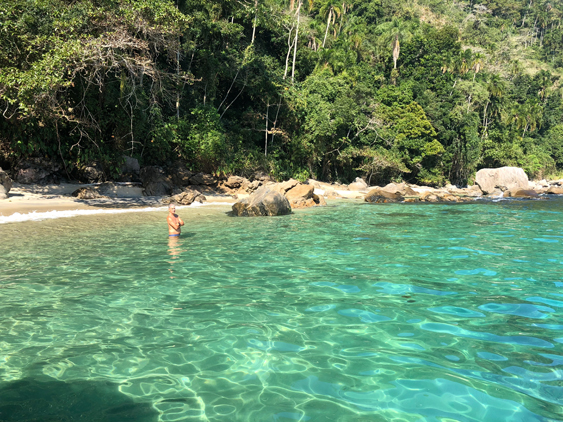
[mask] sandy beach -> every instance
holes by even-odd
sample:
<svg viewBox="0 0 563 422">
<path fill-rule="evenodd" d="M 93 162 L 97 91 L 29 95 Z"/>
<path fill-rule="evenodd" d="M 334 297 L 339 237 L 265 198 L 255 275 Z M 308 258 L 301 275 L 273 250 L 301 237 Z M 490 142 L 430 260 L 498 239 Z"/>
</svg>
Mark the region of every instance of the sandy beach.
<svg viewBox="0 0 563 422">
<path fill-rule="evenodd" d="M 92 186 L 84 184 L 66 184 L 62 183 L 58 185 L 26 185 L 14 183 L 7 199 L 0 201 L 0 217 L 8 217 L 16 213 L 20 214 L 41 213 L 59 211 L 142 208 L 152 207 L 156 208 L 164 206 L 161 201 L 161 197 L 147 197 L 142 195 L 140 186 L 119 185 L 107 198 L 93 199 L 78 199 L 70 195 L 78 188 Z M 234 203 L 235 199 L 229 195 L 206 195 L 207 203 Z"/>
<path fill-rule="evenodd" d="M 63 183 L 56 185 L 27 185 L 15 183 L 9 193 L 9 198 L 0 201 L 0 217 L 8 217 L 17 213 L 21 215 L 36 213 L 44 213 L 56 211 L 119 209 L 163 207 L 162 198 L 158 197 L 143 196 L 141 187 L 137 184 L 120 184 L 115 186 L 105 198 L 93 199 L 78 199 L 71 195 L 76 189 L 93 186 L 92 184 L 77 184 Z M 206 204 L 233 204 L 238 200 L 234 196 L 205 192 Z M 362 199 L 365 193 L 355 192 L 344 190 L 335 190 L 341 199 Z M 325 191 L 323 187 L 314 189 L 316 194 L 324 195 Z M 239 199 L 248 195 L 238 195 Z"/>
</svg>

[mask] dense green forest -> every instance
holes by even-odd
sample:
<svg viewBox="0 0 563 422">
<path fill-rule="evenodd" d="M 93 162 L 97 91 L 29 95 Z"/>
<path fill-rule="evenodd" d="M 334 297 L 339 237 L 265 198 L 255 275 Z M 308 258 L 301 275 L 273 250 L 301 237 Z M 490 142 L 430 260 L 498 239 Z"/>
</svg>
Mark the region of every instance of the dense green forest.
<svg viewBox="0 0 563 422">
<path fill-rule="evenodd" d="M 246 175 L 262 169 L 277 179 L 293 178 L 348 182 L 360 175 L 373 184 L 402 180 L 431 185 L 471 183 L 477 169 L 507 165 L 522 167 L 530 177 L 545 177 L 563 172 L 563 54 L 562 1 L 535 0 L 474 0 L 470 1 L 404 0 L 147 0 L 1 0 L 0 9 L 0 165 L 12 168 L 29 157 L 40 156 L 62 163 L 69 178 L 80 178 L 80 170 L 94 162 L 103 167 L 106 178 L 118 179 L 124 155 L 135 157 L 144 165 L 181 163 L 194 171 Z"/>
</svg>

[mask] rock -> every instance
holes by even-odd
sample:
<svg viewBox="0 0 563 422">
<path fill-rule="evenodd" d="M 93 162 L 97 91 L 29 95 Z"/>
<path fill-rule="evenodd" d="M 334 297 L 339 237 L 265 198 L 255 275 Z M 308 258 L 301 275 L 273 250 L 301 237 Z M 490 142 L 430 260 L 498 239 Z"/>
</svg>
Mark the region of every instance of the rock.
<svg viewBox="0 0 563 422">
<path fill-rule="evenodd" d="M 321 195 L 319 195 L 313 194 L 313 198 L 312 198 L 315 203 L 315 205 L 320 206 L 326 206 L 327 204 L 325 198 Z"/>
<path fill-rule="evenodd" d="M 563 187 L 553 186 L 552 186 L 548 188 L 546 192 L 548 194 L 552 194 L 563 195 Z"/>
<path fill-rule="evenodd" d="M 489 194 L 497 188 L 503 191 L 516 188 L 525 190 L 528 189 L 528 178 L 523 169 L 515 167 L 500 167 L 502 168 L 490 169 L 482 169 L 477 172 L 475 182 L 480 188 L 484 194 Z"/>
<path fill-rule="evenodd" d="M 204 185 L 209 186 L 218 184 L 217 183 L 217 179 L 213 176 L 209 174 L 199 173 L 196 174 L 190 177 L 189 181 L 191 185 Z"/>
<path fill-rule="evenodd" d="M 0 167 L 0 199 L 4 199 L 8 198 L 8 194 L 10 190 L 12 187 L 12 181 L 11 179 L 6 172 L 4 172 Z"/>
<path fill-rule="evenodd" d="M 307 184 L 313 185 L 316 188 L 321 189 L 321 183 L 313 179 L 309 179 L 306 181 L 306 185 Z"/>
<path fill-rule="evenodd" d="M 15 170 L 15 181 L 24 184 L 42 184 L 42 185 L 59 182 L 58 172 L 61 170 L 61 166 L 57 162 L 42 158 L 32 158 L 20 163 Z"/>
<path fill-rule="evenodd" d="M 174 185 L 182 188 L 190 185 L 190 178 L 195 174 L 189 170 L 183 165 L 178 165 L 168 170 L 170 174 L 170 178 Z"/>
<path fill-rule="evenodd" d="M 99 163 L 94 163 L 90 165 L 83 168 L 79 171 L 81 178 L 89 183 L 94 183 L 101 182 L 104 178 L 104 173 L 102 168 Z"/>
<path fill-rule="evenodd" d="M 225 186 L 231 189 L 238 189 L 242 187 L 245 183 L 248 184 L 249 182 L 248 180 L 242 177 L 238 176 L 229 176 L 229 177 L 224 183 Z"/>
<path fill-rule="evenodd" d="M 401 195 L 402 196 L 416 196 L 420 195 L 409 186 L 405 183 L 404 182 L 399 184 L 391 183 L 382 188 L 381 189 L 386 192 L 393 193 L 397 193 Z"/>
<path fill-rule="evenodd" d="M 187 189 L 182 192 L 168 198 L 165 198 L 161 201 L 166 204 L 173 202 L 180 205 L 190 205 L 194 202 L 198 202 L 202 203 L 207 200 L 204 195 L 197 191 L 192 189 Z"/>
<path fill-rule="evenodd" d="M 140 170 L 140 166 L 138 160 L 134 158 L 126 156 L 123 156 L 124 160 L 124 162 L 121 168 L 122 173 L 127 173 L 138 174 Z"/>
<path fill-rule="evenodd" d="M 289 191 L 295 187 L 300 184 L 300 182 L 294 179 L 288 179 L 290 180 L 280 183 L 276 184 L 274 188 L 276 190 L 283 194 L 285 194 Z M 310 186 L 314 191 L 314 185 L 302 185 L 305 186 Z"/>
<path fill-rule="evenodd" d="M 298 184 L 285 193 L 285 196 L 288 200 L 292 208 L 301 208 L 308 207 L 316 205 L 313 199 L 314 188 L 312 185 Z"/>
<path fill-rule="evenodd" d="M 473 186 L 461 189 L 459 189 L 458 193 L 465 195 L 469 197 L 480 197 L 484 194 L 483 193 L 479 187 L 478 185 L 473 185 Z"/>
<path fill-rule="evenodd" d="M 504 192 L 499 189 L 496 189 L 494 190 L 486 195 L 484 195 L 488 198 L 501 198 L 504 196 Z"/>
<path fill-rule="evenodd" d="M 300 197 L 305 199 L 309 199 L 313 197 L 314 187 L 311 185 L 307 185 L 299 183 L 289 190 L 285 192 L 285 196 L 290 202 Z"/>
<path fill-rule="evenodd" d="M 249 183 L 246 187 L 246 192 L 251 193 L 255 191 L 261 186 L 262 186 L 262 181 L 258 180 L 254 180 L 254 181 Z"/>
<path fill-rule="evenodd" d="M 74 191 L 71 195 L 75 197 L 77 197 L 77 199 L 93 199 L 104 198 L 104 196 L 100 194 L 100 192 L 96 189 L 92 187 L 83 187 L 85 188 L 80 188 Z"/>
<path fill-rule="evenodd" d="M 348 189 L 351 191 L 364 191 L 368 189 L 368 184 L 362 179 L 358 177 L 357 177 L 354 182 L 349 184 Z"/>
<path fill-rule="evenodd" d="M 262 186 L 256 190 L 253 194 L 248 197 L 241 200 L 233 205 L 232 209 L 235 216 L 266 216 L 285 215 L 291 213 L 291 207 L 286 197 L 268 186 Z"/>
<path fill-rule="evenodd" d="M 548 183 L 551 185 L 563 186 L 563 179 L 559 179 L 561 180 L 553 180 Z"/>
<path fill-rule="evenodd" d="M 365 202 L 378 203 L 400 202 L 404 199 L 399 193 L 395 193 L 389 192 L 378 187 L 376 187 L 367 193 L 365 197 Z"/>
<path fill-rule="evenodd" d="M 173 185 L 169 178 L 167 177 L 162 168 L 155 166 L 149 166 L 141 169 L 140 172 L 140 176 L 144 189 L 143 194 L 146 196 L 169 196 L 173 190 Z"/>
<path fill-rule="evenodd" d="M 539 194 L 536 191 L 527 189 L 523 189 L 513 188 L 515 189 L 508 190 L 504 192 L 504 196 L 506 197 L 521 198 L 539 198 Z"/>
<path fill-rule="evenodd" d="M 253 181 L 259 181 L 263 183 L 261 184 L 264 184 L 268 182 L 272 182 L 273 181 L 270 176 L 266 173 L 262 171 L 258 171 L 256 172 L 249 178 Z"/>
</svg>

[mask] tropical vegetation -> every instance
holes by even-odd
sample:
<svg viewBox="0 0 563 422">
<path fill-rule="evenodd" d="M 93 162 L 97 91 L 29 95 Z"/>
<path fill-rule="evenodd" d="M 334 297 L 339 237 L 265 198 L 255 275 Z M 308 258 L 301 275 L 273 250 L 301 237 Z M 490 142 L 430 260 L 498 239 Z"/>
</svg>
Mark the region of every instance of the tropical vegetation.
<svg viewBox="0 0 563 422">
<path fill-rule="evenodd" d="M 563 2 L 540 0 L 475 0 L 467 1 L 403 0 L 174 0 L 11 0 L 0 3 L 0 165 L 14 167 L 23 160 L 39 156 L 62 163 L 69 178 L 80 178 L 81 169 L 97 162 L 108 178 L 118 178 L 124 156 L 136 157 L 143 165 L 169 165 L 180 162 L 192 171 L 248 175 L 262 169 L 278 179 L 296 178 L 348 182 L 360 175 L 373 184 L 401 180 L 428 185 L 468 184 L 479 167 L 520 166 L 532 177 L 545 177 L 563 171 L 563 50 Z"/>
</svg>

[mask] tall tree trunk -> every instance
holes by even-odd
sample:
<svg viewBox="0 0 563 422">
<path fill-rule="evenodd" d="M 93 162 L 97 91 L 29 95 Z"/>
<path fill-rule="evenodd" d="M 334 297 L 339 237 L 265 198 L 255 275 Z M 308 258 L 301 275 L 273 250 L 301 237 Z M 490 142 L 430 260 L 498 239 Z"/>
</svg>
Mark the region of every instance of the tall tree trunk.
<svg viewBox="0 0 563 422">
<path fill-rule="evenodd" d="M 396 69 L 396 66 L 397 62 L 400 52 L 400 47 L 399 38 L 398 40 L 399 35 L 397 34 L 393 43 L 393 53 L 392 51 L 394 64 L 394 69 Z"/>
<path fill-rule="evenodd" d="M 269 105 L 270 107 L 269 100 L 268 99 L 267 106 L 266 118 L 265 135 L 265 157 L 267 157 L 268 147 L 268 136 L 269 110 Z"/>
<path fill-rule="evenodd" d="M 292 26 L 289 31 L 287 45 L 288 43 L 288 51 L 286 56 L 285 67 L 284 75 L 283 79 L 285 80 L 287 76 L 289 64 L 289 57 L 291 53 L 291 51 L 293 47 L 292 36 L 293 26 Z"/>
<path fill-rule="evenodd" d="M 293 11 L 295 3 L 295 0 L 290 0 L 290 11 Z"/>
<path fill-rule="evenodd" d="M 292 84 L 294 81 L 295 71 L 296 55 L 297 53 L 298 35 L 300 23 L 300 10 L 303 2 L 304 1 L 300 0 L 298 5 L 297 12 L 297 25 L 295 38 L 294 43 L 293 63 L 292 66 Z"/>
<path fill-rule="evenodd" d="M 322 48 L 324 48 L 327 36 L 330 23 L 332 12 L 332 6 L 331 9 L 329 11 L 327 22 L 327 24 L 323 41 L 322 46 Z"/>
<path fill-rule="evenodd" d="M 252 35 L 251 44 L 254 44 L 256 27 L 257 19 L 258 4 L 258 0 L 255 0 L 255 14 L 253 26 L 253 30 Z"/>
</svg>

